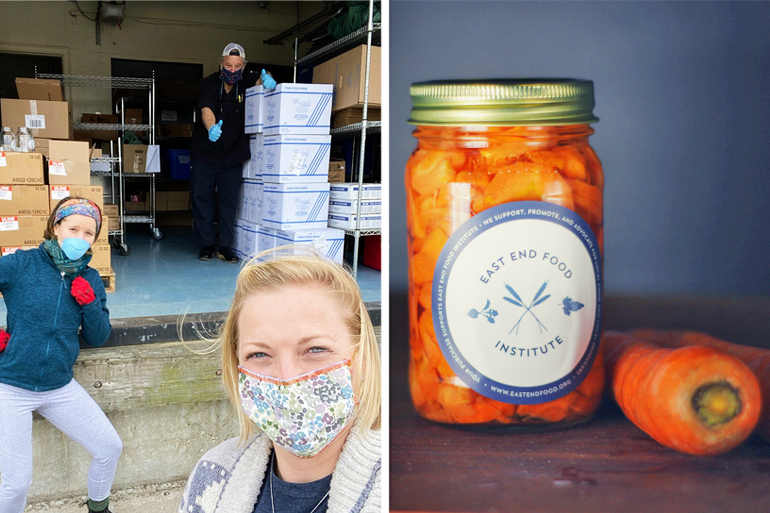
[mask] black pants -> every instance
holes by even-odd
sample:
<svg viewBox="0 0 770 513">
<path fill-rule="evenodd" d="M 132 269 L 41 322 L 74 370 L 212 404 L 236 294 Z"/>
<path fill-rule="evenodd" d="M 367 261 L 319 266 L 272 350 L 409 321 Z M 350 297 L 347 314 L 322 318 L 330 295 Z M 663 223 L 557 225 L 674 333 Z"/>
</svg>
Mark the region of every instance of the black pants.
<svg viewBox="0 0 770 513">
<path fill-rule="evenodd" d="M 231 248 L 233 240 L 233 228 L 236 211 L 236 203 L 242 177 L 242 164 L 228 168 L 206 165 L 191 159 L 191 191 L 195 242 L 202 246 L 214 246 L 216 234 L 214 227 L 214 220 L 216 208 L 215 189 L 218 194 L 219 218 L 219 248 Z"/>
</svg>

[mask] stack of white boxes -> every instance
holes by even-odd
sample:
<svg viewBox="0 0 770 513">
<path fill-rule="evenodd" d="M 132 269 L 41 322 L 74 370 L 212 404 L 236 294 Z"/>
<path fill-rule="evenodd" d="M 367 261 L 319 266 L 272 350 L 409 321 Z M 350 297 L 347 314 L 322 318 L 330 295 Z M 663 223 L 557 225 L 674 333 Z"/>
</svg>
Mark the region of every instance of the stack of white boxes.
<svg viewBox="0 0 770 513">
<path fill-rule="evenodd" d="M 329 220 L 329 226 L 335 228 L 346 230 L 352 230 L 356 229 L 357 215 L 360 215 L 359 230 L 366 230 L 381 229 L 382 195 L 382 184 L 364 183 L 361 195 L 361 207 L 359 212 L 358 203 L 359 183 L 337 183 L 331 184 L 330 193 Z"/>
<path fill-rule="evenodd" d="M 328 227 L 329 195 L 328 169 L 331 143 L 330 126 L 332 91 L 332 84 L 280 84 L 272 91 L 264 91 L 260 85 L 247 90 L 245 132 L 251 134 L 251 159 L 243 166 L 243 182 L 236 215 L 234 248 L 241 258 L 247 259 L 262 251 L 284 245 L 312 245 L 330 259 L 342 264 L 344 241 L 344 231 Z"/>
</svg>

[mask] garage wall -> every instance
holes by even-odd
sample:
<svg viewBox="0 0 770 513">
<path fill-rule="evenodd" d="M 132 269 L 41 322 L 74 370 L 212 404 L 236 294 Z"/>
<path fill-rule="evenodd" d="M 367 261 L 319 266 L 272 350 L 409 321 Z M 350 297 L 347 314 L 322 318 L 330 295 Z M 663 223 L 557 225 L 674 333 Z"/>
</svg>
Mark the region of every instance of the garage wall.
<svg viewBox="0 0 770 513">
<path fill-rule="evenodd" d="M 125 19 L 120 27 L 102 23 L 101 46 L 96 44 L 96 24 L 82 16 L 74 2 L 0 2 L 0 52 L 62 55 L 64 74 L 109 76 L 111 57 L 204 64 L 204 75 L 216 71 L 222 48 L 233 40 L 244 46 L 249 60 L 291 66 L 294 58 L 291 37 L 285 41 L 283 46 L 265 45 L 263 41 L 291 27 L 322 9 L 323 2 L 287 2 L 269 1 L 266 8 L 259 7 L 258 2 L 127 2 Z M 67 93 L 77 120 L 82 112 L 112 112 L 110 91 L 103 89 L 73 88 Z M 95 19 L 97 2 L 80 0 L 78 4 L 89 18 Z"/>
</svg>

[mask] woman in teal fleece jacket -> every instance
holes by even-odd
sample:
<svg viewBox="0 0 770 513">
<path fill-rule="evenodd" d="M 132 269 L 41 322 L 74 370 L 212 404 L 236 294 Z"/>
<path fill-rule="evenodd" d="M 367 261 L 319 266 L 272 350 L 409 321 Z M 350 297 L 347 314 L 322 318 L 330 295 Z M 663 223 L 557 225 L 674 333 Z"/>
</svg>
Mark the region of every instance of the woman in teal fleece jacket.
<svg viewBox="0 0 770 513">
<path fill-rule="evenodd" d="M 70 196 L 59 203 L 48 221 L 44 242 L 36 249 L 18 252 L 0 258 L 0 287 L 7 309 L 7 332 L 0 333 L 0 476 L 0 513 L 21 513 L 24 508 L 32 474 L 32 412 L 36 411 L 69 437 L 84 446 L 93 456 L 88 477 L 89 511 L 108 512 L 109 494 L 122 447 L 120 437 L 97 404 L 73 378 L 73 366 L 79 352 L 78 331 L 89 345 L 101 346 L 108 340 L 111 330 L 104 286 L 97 271 L 87 266 L 91 256 L 89 249 L 101 230 L 101 212 L 98 206 L 88 199 Z"/>
</svg>

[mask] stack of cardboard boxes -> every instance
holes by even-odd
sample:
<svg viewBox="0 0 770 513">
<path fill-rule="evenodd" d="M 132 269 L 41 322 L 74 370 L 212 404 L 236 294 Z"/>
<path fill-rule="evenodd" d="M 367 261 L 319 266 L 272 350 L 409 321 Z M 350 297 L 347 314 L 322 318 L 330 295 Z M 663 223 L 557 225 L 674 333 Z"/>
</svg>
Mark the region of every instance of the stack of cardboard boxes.
<svg viewBox="0 0 770 513">
<path fill-rule="evenodd" d="M 91 150 L 87 141 L 71 141 L 70 107 L 63 99 L 60 82 L 56 80 L 41 80 L 16 78 L 19 99 L 2 99 L 2 125 L 14 128 L 27 125 L 36 142 L 36 153 L 0 152 L 0 256 L 39 245 L 42 241 L 47 219 L 61 199 L 71 196 L 80 196 L 93 200 L 100 208 L 104 208 L 102 186 L 91 186 L 90 167 Z M 111 275 L 111 253 L 108 239 L 109 215 L 104 215 L 102 232 L 93 246 L 93 258 L 89 264 L 103 275 Z"/>
<path fill-rule="evenodd" d="M 250 88 L 246 94 L 246 132 L 251 134 L 251 160 L 244 163 L 243 182 L 236 215 L 234 248 L 241 258 L 251 258 L 258 252 L 289 244 L 297 245 L 312 244 L 329 259 L 342 263 L 344 244 L 344 231 L 328 228 L 328 217 L 330 184 L 328 180 L 329 156 L 331 144 L 330 125 L 332 90 L 332 84 L 280 84 L 273 91 L 265 92 L 261 86 Z"/>
</svg>

